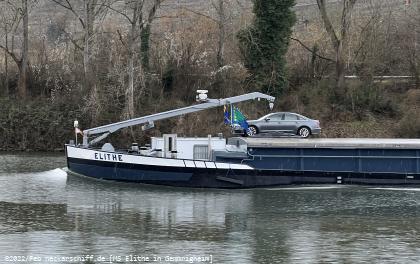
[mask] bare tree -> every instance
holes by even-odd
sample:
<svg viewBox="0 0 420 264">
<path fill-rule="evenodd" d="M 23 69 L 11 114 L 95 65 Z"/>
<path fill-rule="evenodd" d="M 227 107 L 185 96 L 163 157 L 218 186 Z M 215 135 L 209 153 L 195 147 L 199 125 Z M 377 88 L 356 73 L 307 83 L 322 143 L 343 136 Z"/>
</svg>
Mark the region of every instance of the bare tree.
<svg viewBox="0 0 420 264">
<path fill-rule="evenodd" d="M 7 2 L 0 2 L 1 7 L 1 11 L 0 22 L 3 26 L 2 30 L 4 35 L 4 45 L 0 45 L 4 52 L 4 63 L 5 61 L 4 70 L 4 79 L 3 83 L 4 89 L 4 95 L 7 96 L 9 95 L 9 53 L 11 52 L 10 47 L 10 42 L 14 43 L 14 39 L 17 27 L 21 19 L 19 10 L 16 6 L 8 4 Z M 12 35 L 10 40 L 9 35 Z"/>
<path fill-rule="evenodd" d="M 135 114 L 135 107 L 134 103 L 135 93 L 135 85 L 134 81 L 136 72 L 139 78 L 140 94 L 142 94 L 145 88 L 144 71 L 141 63 L 136 63 L 136 49 L 140 44 L 139 40 L 142 34 L 152 22 L 156 14 L 156 12 L 163 0 L 155 0 L 151 1 L 143 0 L 133 0 L 129 1 L 123 1 L 123 8 L 118 8 L 122 5 L 119 0 L 113 5 L 109 5 L 108 8 L 123 16 L 128 23 L 127 35 L 125 39 L 123 35 L 119 30 L 118 34 L 122 43 L 127 51 L 127 68 L 128 82 L 126 90 L 126 108 L 125 112 L 131 119 Z"/>
<path fill-rule="evenodd" d="M 70 39 L 77 49 L 79 49 L 83 54 L 83 65 L 85 85 L 85 90 L 91 90 L 91 94 L 96 94 L 97 90 L 94 70 L 91 64 L 92 56 L 92 47 L 94 42 L 95 28 L 95 24 L 99 17 L 105 17 L 107 8 L 106 8 L 112 0 L 84 0 L 81 4 L 79 0 L 50 0 L 72 13 L 78 21 L 83 31 L 83 43 L 81 43 L 76 39 Z M 72 35 L 66 32 L 65 32 L 68 37 Z"/>
<path fill-rule="evenodd" d="M 22 4 L 23 26 L 23 41 L 22 54 L 20 68 L 20 73 L 18 83 L 18 90 L 19 94 L 22 98 L 26 98 L 27 94 L 28 81 L 28 77 L 29 73 L 28 74 L 29 67 L 28 50 L 29 46 L 28 41 L 29 43 L 28 30 L 29 32 L 28 19 L 29 21 L 28 15 L 29 17 L 28 10 L 28 0 L 22 0 Z"/>
<path fill-rule="evenodd" d="M 228 0 L 212 0 L 211 3 L 213 7 L 216 12 L 216 16 L 215 18 L 202 12 L 197 11 L 183 6 L 183 9 L 194 14 L 205 18 L 217 24 L 218 31 L 217 32 L 217 40 L 216 57 L 217 65 L 219 68 L 224 66 L 224 58 L 226 39 L 229 35 L 227 26 L 229 15 L 226 9 L 234 9 L 233 4 Z M 239 5 L 241 3 L 236 3 Z"/>
<path fill-rule="evenodd" d="M 350 14 L 357 0 L 344 0 L 342 5 L 342 11 L 339 28 L 336 30 L 333 26 L 330 18 L 327 12 L 327 5 L 325 0 L 317 0 L 317 4 L 324 24 L 325 29 L 329 36 L 333 47 L 335 52 L 335 69 L 336 87 L 335 91 L 336 95 L 343 94 L 344 84 L 345 67 L 344 50 L 344 45 L 346 44 L 350 22 Z"/>
<path fill-rule="evenodd" d="M 225 47 L 226 29 L 226 19 L 225 4 L 225 0 L 216 0 L 218 1 L 213 0 L 212 3 L 217 13 L 218 18 L 216 22 L 217 22 L 218 28 L 218 38 L 217 55 L 216 57 L 217 61 L 217 65 L 219 68 L 224 66 L 224 51 Z"/>
<path fill-rule="evenodd" d="M 401 42 L 403 48 L 405 57 L 409 64 L 409 68 L 412 76 L 414 76 L 416 88 L 419 89 L 420 87 L 420 67 L 419 63 L 420 57 L 420 35 L 420 4 L 417 0 L 415 8 L 407 5 L 405 24 L 403 24 L 404 29 L 400 30 L 401 37 L 405 40 Z"/>
<path fill-rule="evenodd" d="M 4 50 L 7 55 L 11 57 L 15 62 L 18 67 L 19 71 L 18 87 L 17 88 L 19 96 L 24 99 L 27 97 L 28 89 L 28 85 L 30 73 L 28 53 L 29 45 L 29 38 L 28 34 L 29 30 L 29 22 L 28 0 L 21 0 L 20 4 L 15 2 L 9 1 L 4 3 L 9 9 L 14 11 L 14 15 L 12 17 L 12 24 L 14 28 L 12 30 L 12 44 L 10 48 L 8 45 L 8 39 L 6 38 L 6 45 L 0 45 L 0 48 Z M 20 56 L 15 50 L 14 47 L 14 36 L 21 21 L 23 21 L 22 28 L 23 26 L 22 41 Z M 7 31 L 6 36 L 9 35 Z"/>
<path fill-rule="evenodd" d="M 7 96 L 9 95 L 9 86 L 8 67 L 8 55 L 6 51 L 4 53 L 5 69 L 4 84 L 3 82 L 5 91 L 4 93 L 6 97 Z M 9 29 L 7 21 L 3 22 L 4 27 L 5 39 L 5 49 L 8 50 L 8 37 Z"/>
</svg>

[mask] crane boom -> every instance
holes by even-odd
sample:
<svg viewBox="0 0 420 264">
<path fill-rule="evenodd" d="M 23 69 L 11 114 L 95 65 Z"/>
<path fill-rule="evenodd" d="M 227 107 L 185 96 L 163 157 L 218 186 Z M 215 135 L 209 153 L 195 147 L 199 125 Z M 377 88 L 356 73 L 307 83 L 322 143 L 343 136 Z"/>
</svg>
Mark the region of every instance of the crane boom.
<svg viewBox="0 0 420 264">
<path fill-rule="evenodd" d="M 203 103 L 167 111 L 150 115 L 127 120 L 84 130 L 83 133 L 83 145 L 87 147 L 88 145 L 93 144 L 105 138 L 110 134 L 120 129 L 136 125 L 145 124 L 153 124 L 153 122 L 173 117 L 179 116 L 225 105 L 256 99 L 267 99 L 270 103 L 270 108 L 272 108 L 272 104 L 276 98 L 259 92 L 255 92 L 232 97 L 221 99 L 207 99 L 206 91 L 203 91 L 206 93 L 198 94 L 197 99 Z M 96 138 L 88 142 L 88 136 L 103 134 Z M 204 94 L 206 96 L 202 98 L 199 97 Z"/>
</svg>

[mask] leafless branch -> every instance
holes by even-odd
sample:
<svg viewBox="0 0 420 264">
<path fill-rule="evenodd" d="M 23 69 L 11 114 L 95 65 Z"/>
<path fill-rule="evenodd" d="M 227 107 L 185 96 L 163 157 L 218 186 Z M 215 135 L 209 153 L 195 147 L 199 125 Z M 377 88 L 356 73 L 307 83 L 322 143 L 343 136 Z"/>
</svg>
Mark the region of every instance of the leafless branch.
<svg viewBox="0 0 420 264">
<path fill-rule="evenodd" d="M 354 4 L 355 4 L 356 0 L 346 0 L 343 2 L 343 6 L 341 20 L 341 40 L 344 40 L 347 36 L 348 31 L 350 23 L 350 19 L 349 18 L 350 12 L 353 8 Z"/>
<path fill-rule="evenodd" d="M 61 29 L 61 30 L 73 44 L 76 48 L 82 51 L 83 49 L 84 48 L 80 46 L 74 38 L 73 40 L 73 37 L 68 32 L 63 29 Z"/>
<path fill-rule="evenodd" d="M 117 33 L 119 37 L 119 39 L 124 46 L 126 47 L 126 43 L 124 42 L 122 34 L 121 34 L 120 30 L 117 30 Z"/>
<path fill-rule="evenodd" d="M 290 39 L 295 41 L 299 43 L 303 48 L 315 55 L 321 59 L 329 61 L 334 62 L 334 60 L 320 55 L 317 53 L 312 49 L 307 46 L 301 41 L 298 39 L 291 37 Z"/>
<path fill-rule="evenodd" d="M 85 23 L 78 13 L 75 11 L 69 0 L 65 0 L 65 2 L 68 4 L 66 5 L 61 2 L 63 1 L 57 0 L 51 0 L 51 1 L 64 8 L 68 10 L 74 14 L 78 19 L 81 24 L 82 28 L 85 28 Z"/>
<path fill-rule="evenodd" d="M 127 14 L 120 10 L 116 9 L 113 7 L 111 7 L 113 6 L 109 4 L 104 6 L 106 6 L 106 7 L 115 12 L 121 15 L 128 20 L 131 25 L 133 23 L 132 20 Z"/>
<path fill-rule="evenodd" d="M 325 0 L 317 0 L 317 4 L 320 11 L 323 22 L 324 22 L 325 28 L 330 37 L 334 47 L 337 49 L 340 43 L 340 40 L 339 40 L 333 27 L 329 17 L 327 13 Z"/>
<path fill-rule="evenodd" d="M 354 59 L 355 59 L 359 56 L 360 52 L 368 40 L 368 38 L 362 38 L 359 46 L 356 50 L 354 55 Z M 373 20 L 377 19 L 377 15 L 373 16 L 372 16 L 366 24 L 362 27 L 360 31 L 360 35 L 363 35 L 369 27 L 371 24 Z"/>
<path fill-rule="evenodd" d="M 186 7 L 182 7 L 180 8 L 186 11 L 190 12 L 199 16 L 201 16 L 213 21 L 217 23 L 220 22 L 217 19 L 213 18 L 212 17 L 202 13 L 196 11 L 188 8 Z"/>
<path fill-rule="evenodd" d="M 21 61 L 21 60 L 18 59 L 17 56 L 8 49 L 2 45 L 0 45 L 0 48 L 4 50 L 16 63 L 18 65 L 20 65 Z"/>
<path fill-rule="evenodd" d="M 179 16 L 155 16 L 154 19 L 161 19 L 168 18 L 173 19 L 171 18 L 175 19 L 179 18 Z"/>
</svg>

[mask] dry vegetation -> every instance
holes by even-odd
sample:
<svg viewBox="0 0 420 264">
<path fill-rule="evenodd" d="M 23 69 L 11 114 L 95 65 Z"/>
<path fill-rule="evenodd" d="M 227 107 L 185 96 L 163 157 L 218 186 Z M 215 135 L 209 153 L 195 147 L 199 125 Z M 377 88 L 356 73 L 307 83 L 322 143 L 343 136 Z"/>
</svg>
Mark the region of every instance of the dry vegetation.
<svg viewBox="0 0 420 264">
<path fill-rule="evenodd" d="M 248 75 L 238 48 L 236 33 L 251 21 L 252 17 L 249 1 L 219 0 L 205 1 L 192 6 L 190 1 L 147 1 L 135 11 L 135 6 L 125 4 L 131 1 L 101 0 L 21 0 L 17 1 L 1 1 L 0 42 L 2 49 L 0 68 L 0 149 L 53 149 L 61 147 L 62 143 L 73 137 L 72 126 L 73 119 L 79 119 L 83 129 L 120 120 L 129 116 L 140 116 L 194 103 L 196 89 L 208 89 L 210 96 L 217 98 L 253 91 L 246 81 Z M 336 53 L 314 1 L 306 2 L 315 4 L 296 8 L 298 19 L 288 53 L 289 89 L 278 99 L 275 110 L 295 111 L 320 120 L 324 130 L 323 137 L 420 137 L 420 110 L 417 106 L 420 101 L 419 87 L 420 34 L 419 7 L 415 1 L 407 6 L 401 1 L 358 0 L 349 14 L 348 33 L 342 48 L 345 75 L 356 75 L 356 79 L 346 79 L 343 92 L 339 97 L 335 96 Z M 140 142 L 150 135 L 172 132 L 188 135 L 203 135 L 220 132 L 230 133 L 223 123 L 222 108 L 158 123 L 156 129 L 145 134 L 135 130 L 124 135 Z M 327 5 L 327 11 L 335 28 L 340 28 L 342 15 L 342 1 Z M 244 104 L 240 107 L 251 119 L 267 112 L 264 104 Z M 22 4 L 27 1 L 29 12 L 28 52 L 25 56 Z M 25 93 L 22 92 L 22 59 L 27 56 L 29 69 Z M 149 44 L 143 42 L 148 25 L 151 29 Z M 380 79 L 376 76 L 413 76 L 402 79 L 394 78 Z M 114 142 L 121 143 L 124 138 L 113 137 Z M 136 13 L 143 15 L 131 20 Z M 62 7 L 71 2 L 71 8 Z"/>
</svg>

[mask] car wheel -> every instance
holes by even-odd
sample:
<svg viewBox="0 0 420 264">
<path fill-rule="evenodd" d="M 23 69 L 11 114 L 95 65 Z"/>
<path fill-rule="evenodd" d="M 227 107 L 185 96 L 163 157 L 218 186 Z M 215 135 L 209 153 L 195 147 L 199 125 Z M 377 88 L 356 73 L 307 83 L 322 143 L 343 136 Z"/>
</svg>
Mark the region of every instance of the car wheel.
<svg viewBox="0 0 420 264">
<path fill-rule="evenodd" d="M 299 128 L 299 129 L 297 134 L 302 137 L 304 138 L 308 138 L 311 134 L 311 132 L 309 128 L 307 127 L 303 127 Z"/>
<path fill-rule="evenodd" d="M 257 134 L 258 134 L 258 130 L 255 126 L 251 126 L 247 128 L 246 133 L 247 136 L 253 136 Z"/>
</svg>

